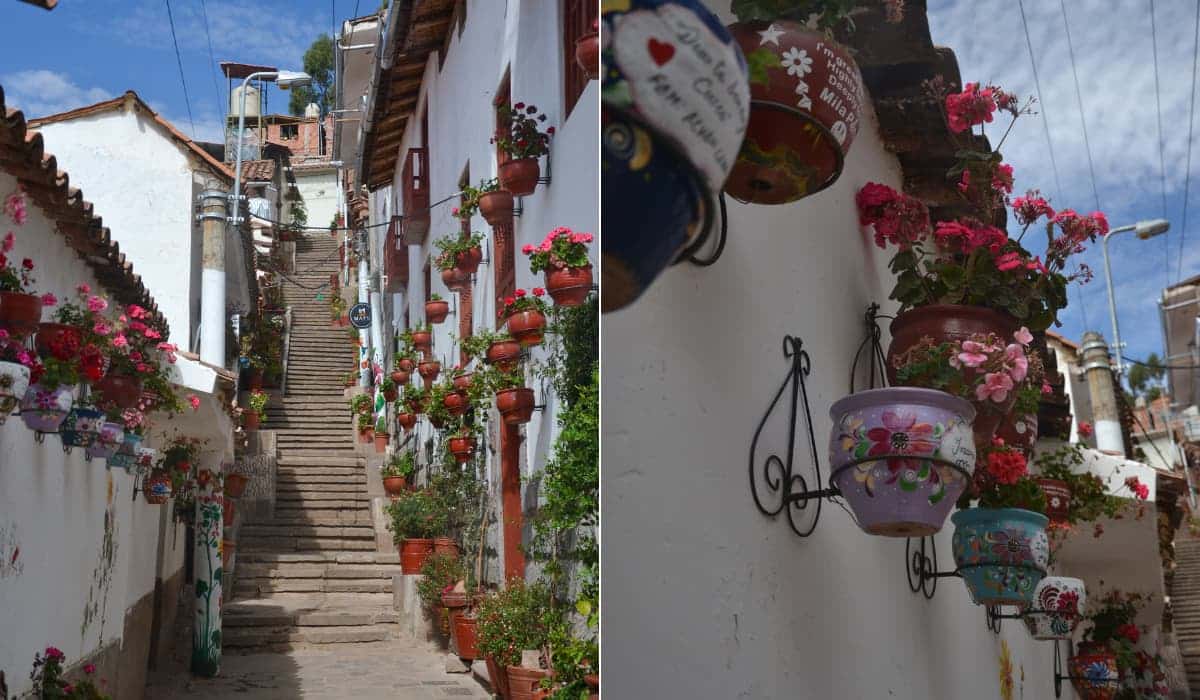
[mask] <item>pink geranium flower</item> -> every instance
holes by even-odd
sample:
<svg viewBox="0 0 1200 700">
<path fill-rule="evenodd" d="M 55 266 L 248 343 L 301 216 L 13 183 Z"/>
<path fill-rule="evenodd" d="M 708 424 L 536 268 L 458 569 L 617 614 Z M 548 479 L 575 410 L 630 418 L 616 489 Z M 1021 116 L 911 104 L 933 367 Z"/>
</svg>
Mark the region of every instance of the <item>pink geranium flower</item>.
<svg viewBox="0 0 1200 700">
<path fill-rule="evenodd" d="M 108 308 L 108 302 L 103 298 L 96 296 L 90 296 L 87 301 L 87 306 L 89 310 L 95 313 L 102 312 Z"/>
<path fill-rule="evenodd" d="M 1005 272 L 1015 269 L 1021 265 L 1021 260 L 1018 253 L 1010 251 L 999 256 L 996 260 L 996 266 L 999 271 Z"/>
<path fill-rule="evenodd" d="M 1009 372 L 1014 382 L 1018 383 L 1024 380 L 1028 372 L 1028 360 L 1022 346 L 1016 342 L 1007 346 L 1005 352 L 1006 358 L 1010 364 L 1010 368 Z"/>
<path fill-rule="evenodd" d="M 1033 341 L 1033 336 L 1027 327 L 1022 326 L 1018 331 L 1014 332 L 1013 338 L 1019 343 L 1026 346 Z"/>
<path fill-rule="evenodd" d="M 41 296 L 41 302 L 44 307 L 50 307 L 56 305 L 58 300 L 54 294 L 50 293 L 46 293 Z"/>
<path fill-rule="evenodd" d="M 986 353 L 986 348 L 983 344 L 976 341 L 967 340 L 962 342 L 962 351 L 957 356 L 957 360 L 966 366 L 971 368 L 978 367 L 987 361 L 988 357 Z"/>
<path fill-rule="evenodd" d="M 996 403 L 1003 403 L 1008 397 L 1014 386 L 1013 380 L 1007 373 L 997 372 L 987 373 L 984 382 L 976 387 L 976 398 L 981 401 L 990 400 Z"/>
</svg>

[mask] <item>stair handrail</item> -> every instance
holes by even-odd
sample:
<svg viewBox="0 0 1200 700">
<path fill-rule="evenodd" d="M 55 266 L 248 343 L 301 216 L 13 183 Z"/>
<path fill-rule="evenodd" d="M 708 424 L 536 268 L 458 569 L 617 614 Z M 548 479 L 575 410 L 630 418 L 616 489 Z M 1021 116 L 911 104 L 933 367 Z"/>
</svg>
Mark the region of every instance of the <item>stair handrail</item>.
<svg viewBox="0 0 1200 700">
<path fill-rule="evenodd" d="M 290 352 L 290 333 L 292 322 L 292 307 L 290 304 L 285 307 L 282 358 L 282 376 L 280 380 L 281 394 L 281 398 L 287 395 L 288 365 Z"/>
</svg>

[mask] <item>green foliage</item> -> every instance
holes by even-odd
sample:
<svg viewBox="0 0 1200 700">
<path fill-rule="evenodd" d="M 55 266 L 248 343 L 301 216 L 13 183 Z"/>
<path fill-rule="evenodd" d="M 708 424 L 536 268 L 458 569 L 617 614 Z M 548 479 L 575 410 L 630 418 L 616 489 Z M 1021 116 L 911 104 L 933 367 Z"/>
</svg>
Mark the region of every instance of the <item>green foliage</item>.
<svg viewBox="0 0 1200 700">
<path fill-rule="evenodd" d="M 548 347 L 548 357 L 544 366 L 544 373 L 551 378 L 557 396 L 568 405 L 578 401 L 580 392 L 591 383 L 599 359 L 599 302 L 595 296 L 580 306 L 563 308 L 557 307 L 547 330 L 555 339 Z"/>
<path fill-rule="evenodd" d="M 350 405 L 352 412 L 359 415 L 366 414 L 370 414 L 373 408 L 373 401 L 371 396 L 367 394 L 356 394 L 350 401 Z"/>
<path fill-rule="evenodd" d="M 415 455 L 409 450 L 392 453 L 389 459 L 381 469 L 381 476 L 385 478 L 390 477 L 403 477 L 410 480 L 416 471 L 416 466 Z"/>
<path fill-rule="evenodd" d="M 995 509 L 1006 508 L 1018 508 L 1044 514 L 1046 507 L 1045 497 L 1041 488 L 1033 478 L 1023 477 L 1014 484 L 1006 485 L 1001 488 L 992 488 L 983 490 L 979 495 L 978 507 Z"/>
<path fill-rule="evenodd" d="M 248 399 L 249 407 L 252 411 L 258 414 L 260 420 L 265 421 L 267 417 L 266 410 L 269 400 L 269 395 L 265 392 L 261 390 L 254 390 L 250 392 Z"/>
<path fill-rule="evenodd" d="M 1152 352 L 1146 358 L 1143 364 L 1130 363 L 1127 377 L 1130 389 L 1137 396 L 1143 397 L 1150 401 L 1162 394 L 1161 384 L 1166 372 L 1160 359 L 1157 354 Z"/>
<path fill-rule="evenodd" d="M 1083 635 L 1085 641 L 1102 644 L 1116 655 L 1118 669 L 1124 674 L 1134 667 L 1136 660 L 1136 641 L 1141 635 L 1134 628 L 1138 611 L 1152 599 L 1149 595 L 1112 590 L 1101 597 L 1090 600 L 1088 605 L 1089 609 L 1085 616 L 1088 626 Z M 1130 639 L 1131 632 L 1135 638 Z"/>
<path fill-rule="evenodd" d="M 384 507 L 390 519 L 388 529 L 392 532 L 395 543 L 401 544 L 405 538 L 423 539 L 442 535 L 446 528 L 445 517 L 432 495 L 424 491 L 417 491 L 404 494 Z"/>
<path fill-rule="evenodd" d="M 441 252 L 435 257 L 434 262 L 439 270 L 447 270 L 455 268 L 458 264 L 459 258 L 474 248 L 480 248 L 484 236 L 477 232 L 472 232 L 469 236 L 459 235 L 453 235 L 437 239 L 434 244 Z"/>
<path fill-rule="evenodd" d="M 421 568 L 420 573 L 423 577 L 417 584 L 417 592 L 427 610 L 432 610 L 440 605 L 443 590 L 454 585 L 457 581 L 465 579 L 466 574 L 465 569 L 459 557 L 453 554 L 442 552 L 438 552 L 429 556 Z"/>
<path fill-rule="evenodd" d="M 443 446 L 438 467 L 430 470 L 429 494 L 444 517 L 447 533 L 461 543 L 468 543 L 473 529 L 477 527 L 480 516 L 480 501 L 485 487 L 477 466 L 471 462 L 461 465 L 456 462 L 443 441 Z"/>
<path fill-rule="evenodd" d="M 552 614 L 548 606 L 549 594 L 542 584 L 529 584 L 514 578 L 506 588 L 489 596 L 482 601 L 477 610 L 478 647 L 483 654 L 493 656 L 498 664 L 506 666 L 519 664 L 522 650 L 543 648 L 548 638 L 548 622 L 552 622 Z"/>
<path fill-rule="evenodd" d="M 484 359 L 488 349 L 492 344 L 503 341 L 512 342 L 514 338 L 506 332 L 495 332 L 482 329 L 476 331 L 470 336 L 459 340 L 460 348 L 468 357 Z"/>
<path fill-rule="evenodd" d="M 1035 458 L 1034 462 L 1041 477 L 1063 481 L 1071 491 L 1070 504 L 1066 520 L 1072 525 L 1096 521 L 1102 517 L 1113 518 L 1122 510 L 1125 504 L 1123 499 L 1109 494 L 1105 482 L 1098 476 L 1089 472 L 1079 471 L 1086 461 L 1081 444 L 1070 443 L 1051 451 L 1040 452 Z"/>
<path fill-rule="evenodd" d="M 329 35 L 322 33 L 308 48 L 303 57 L 303 68 L 313 79 L 311 85 L 293 88 L 289 101 L 289 112 L 295 116 L 302 116 L 308 103 L 315 103 L 320 106 L 322 115 L 328 113 L 333 107 L 334 95 L 332 89 L 334 66 L 334 50 L 333 41 Z"/>
</svg>

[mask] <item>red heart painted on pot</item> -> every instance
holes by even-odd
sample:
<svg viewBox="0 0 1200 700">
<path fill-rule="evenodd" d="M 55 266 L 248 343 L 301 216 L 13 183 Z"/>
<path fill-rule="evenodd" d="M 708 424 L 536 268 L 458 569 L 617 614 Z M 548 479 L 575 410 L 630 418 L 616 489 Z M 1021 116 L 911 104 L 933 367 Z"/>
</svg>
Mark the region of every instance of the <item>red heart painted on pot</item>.
<svg viewBox="0 0 1200 700">
<path fill-rule="evenodd" d="M 650 55 L 657 65 L 661 66 L 671 60 L 675 53 L 675 47 L 671 44 L 657 40 L 656 38 L 651 37 L 648 41 L 647 49 Z"/>
</svg>

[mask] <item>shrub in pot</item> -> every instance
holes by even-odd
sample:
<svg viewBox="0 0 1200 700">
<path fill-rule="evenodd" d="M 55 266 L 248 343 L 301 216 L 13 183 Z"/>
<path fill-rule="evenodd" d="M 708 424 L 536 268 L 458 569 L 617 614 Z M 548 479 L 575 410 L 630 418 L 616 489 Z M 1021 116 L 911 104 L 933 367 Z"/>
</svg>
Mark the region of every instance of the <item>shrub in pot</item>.
<svg viewBox="0 0 1200 700">
<path fill-rule="evenodd" d="M 404 493 L 416 470 L 415 456 L 410 450 L 394 453 L 385 464 L 380 467 L 383 484 L 386 494 L 392 497 L 397 497 Z"/>
<path fill-rule="evenodd" d="M 536 287 L 530 293 L 522 288 L 515 289 L 513 295 L 505 298 L 503 307 L 497 314 L 504 321 L 508 333 L 523 347 L 531 347 L 542 343 L 549 307 L 541 298 L 545 293 L 544 288 Z"/>
<path fill-rule="evenodd" d="M 402 574 L 417 574 L 426 560 L 433 550 L 433 537 L 444 531 L 445 525 L 445 516 L 432 496 L 427 491 L 414 491 L 403 494 L 385 507 L 390 520 L 388 527 L 400 550 Z"/>
<path fill-rule="evenodd" d="M 493 664 L 498 672 L 492 678 L 504 673 L 509 679 L 509 697 L 512 697 L 511 677 L 506 671 L 511 668 L 518 668 L 523 649 L 541 649 L 547 642 L 547 617 L 550 595 L 542 584 L 528 584 L 518 579 L 509 581 L 504 589 L 482 599 L 477 608 L 478 649 L 480 653 L 488 657 L 490 674 Z M 527 675 L 518 671 L 518 680 L 524 681 Z M 532 693 L 532 686 L 523 689 L 527 697 Z"/>
<path fill-rule="evenodd" d="M 505 332 L 494 332 L 482 330 L 461 341 L 461 347 L 468 356 L 480 358 L 489 364 L 507 370 L 513 368 L 519 360 L 521 355 L 521 345 L 512 336 Z"/>
<path fill-rule="evenodd" d="M 373 431 L 374 421 L 370 413 L 366 414 L 358 414 L 356 418 L 356 427 L 361 443 L 371 443 L 374 439 Z"/>
<path fill-rule="evenodd" d="M 429 299 L 425 303 L 425 311 L 426 321 L 433 324 L 439 324 L 445 321 L 448 315 L 449 309 L 449 303 L 436 293 L 432 293 Z"/>
<path fill-rule="evenodd" d="M 1140 594 L 1112 590 L 1092 602 L 1085 617 L 1086 627 L 1080 643 L 1068 661 L 1073 686 L 1080 697 L 1086 700 L 1107 700 L 1116 697 L 1122 686 L 1121 679 L 1131 676 L 1137 662 L 1136 646 L 1140 640 L 1141 631 L 1136 624 L 1137 611 L 1148 602 L 1148 597 Z"/>
<path fill-rule="evenodd" d="M 13 249 L 15 236 L 10 230 L 0 244 L 0 328 L 17 337 L 24 337 L 37 330 L 42 314 L 43 301 L 33 293 L 34 279 L 32 275 L 35 265 L 29 258 L 20 260 L 8 257 Z M 9 197 L 18 196 L 24 202 L 24 195 L 19 193 Z"/>
<path fill-rule="evenodd" d="M 1013 605 L 1024 608 L 1030 604 L 1036 587 L 1045 574 L 1050 555 L 1044 496 L 1036 482 L 1028 476 L 1025 457 L 1018 451 L 1000 444 L 984 450 L 980 468 L 976 469 L 972 489 L 959 500 L 960 510 L 950 517 L 955 526 L 952 547 L 955 562 L 973 601 L 979 605 Z"/>
<path fill-rule="evenodd" d="M 469 235 L 458 234 L 440 238 L 434 242 L 440 252 L 433 260 L 441 271 L 455 270 L 455 279 L 462 280 L 462 285 L 450 289 L 459 289 L 469 284 L 470 276 L 475 274 L 482 259 L 482 252 L 481 245 L 484 237 L 479 233 L 473 232 Z"/>
<path fill-rule="evenodd" d="M 443 592 L 454 587 L 455 583 L 465 576 L 465 567 L 457 556 L 443 552 L 434 551 L 423 563 L 420 569 L 421 579 L 417 584 L 417 592 L 426 611 L 438 617 L 443 634 L 450 634 L 450 619 L 442 600 Z"/>
<path fill-rule="evenodd" d="M 374 428 L 373 439 L 376 453 L 381 454 L 385 453 L 390 440 L 390 435 L 387 430 L 386 419 L 381 415 L 376 422 Z"/>
<path fill-rule="evenodd" d="M 31 374 L 31 368 L 37 365 L 36 356 L 30 352 L 19 342 L 11 338 L 7 330 L 0 328 L 0 425 L 4 424 L 13 411 L 17 407 L 28 390 Z"/>
<path fill-rule="evenodd" d="M 482 180 L 476 192 L 478 207 L 481 214 L 490 226 L 494 227 L 506 223 L 511 222 L 514 214 L 514 194 L 501 188 L 498 179 L 492 178 Z"/>
<path fill-rule="evenodd" d="M 269 401 L 269 395 L 260 389 L 255 389 L 250 392 L 248 396 L 248 406 L 243 415 L 244 421 L 244 426 L 247 431 L 257 430 L 261 422 L 266 421 L 266 407 Z"/>
<path fill-rule="evenodd" d="M 556 129 L 551 126 L 543 131 L 540 125 L 548 119 L 535 105 L 517 102 L 511 105 L 500 105 L 497 117 L 502 133 L 493 139 L 498 151 L 508 156 L 499 163 L 498 172 L 499 183 L 502 188 L 516 196 L 525 196 L 533 193 L 536 188 L 540 174 L 538 159 L 549 152 L 549 143 Z"/>
<path fill-rule="evenodd" d="M 58 432 L 74 404 L 74 391 L 79 379 L 74 359 L 63 360 L 51 355 L 42 358 L 42 369 L 35 382 L 29 385 L 21 402 L 21 419 L 30 430 L 46 433 Z"/>
<path fill-rule="evenodd" d="M 391 402 L 396 401 L 399 395 L 399 390 L 396 383 L 390 375 L 383 378 L 380 387 L 382 393 L 385 401 Z"/>
<path fill-rule="evenodd" d="M 417 386 L 409 385 L 404 388 L 402 399 L 403 404 L 414 414 L 424 414 L 428 408 L 429 400 L 429 390 Z"/>
<path fill-rule="evenodd" d="M 829 443 L 830 483 L 836 487 L 854 513 L 858 525 L 868 534 L 899 537 L 922 537 L 939 531 L 952 507 L 970 483 L 975 469 L 976 453 L 971 426 L 975 411 L 968 402 L 940 391 L 904 387 L 865 390 L 840 399 L 829 409 L 833 424 Z"/>
<path fill-rule="evenodd" d="M 1086 461 L 1082 446 L 1077 443 L 1069 443 L 1052 450 L 1040 451 L 1033 460 L 1038 475 L 1037 479 L 1046 495 L 1047 505 L 1047 515 L 1056 527 L 1068 530 L 1079 524 L 1117 516 L 1124 506 L 1124 499 L 1110 494 L 1106 483 L 1099 476 L 1083 469 Z"/>
<path fill-rule="evenodd" d="M 545 288 L 557 306 L 569 307 L 581 305 L 588 297 L 593 286 L 592 266 L 588 256 L 588 246 L 594 238 L 591 233 L 574 232 L 569 227 L 561 226 L 549 232 L 540 245 L 526 244 L 521 251 L 529 257 L 530 270 L 534 273 L 544 272 L 545 278 Z"/>
<path fill-rule="evenodd" d="M 489 386 L 495 395 L 496 407 L 505 423 L 514 425 L 528 423 L 531 418 L 535 403 L 534 391 L 526 387 L 523 372 L 519 370 L 509 371 L 493 371 Z"/>
</svg>

